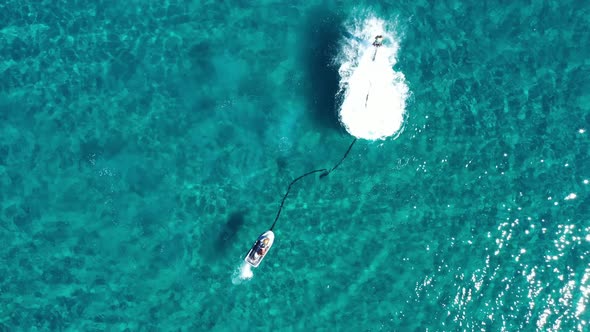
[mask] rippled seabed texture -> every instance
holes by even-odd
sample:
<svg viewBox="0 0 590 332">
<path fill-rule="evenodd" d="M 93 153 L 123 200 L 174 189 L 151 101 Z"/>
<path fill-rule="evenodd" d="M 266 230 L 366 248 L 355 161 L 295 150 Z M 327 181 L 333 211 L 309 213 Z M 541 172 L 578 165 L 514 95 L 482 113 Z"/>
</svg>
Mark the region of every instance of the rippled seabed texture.
<svg viewBox="0 0 590 332">
<path fill-rule="evenodd" d="M 590 51 L 590 11 L 584 1 L 463 4 L 451 1 L 392 3 L 373 8 L 357 3 L 291 5 L 207 2 L 105 1 L 91 2 L 65 1 L 56 4 L 8 0 L 0 4 L 0 317 L 0 330 L 180 330 L 193 331 L 312 330 L 321 331 L 588 330 L 590 279 L 590 163 Z M 403 72 L 411 91 L 404 132 L 397 139 L 380 142 L 359 141 L 341 167 L 324 180 L 308 177 L 294 188 L 276 228 L 275 245 L 249 282 L 232 285 L 232 275 L 254 239 L 270 225 L 289 180 L 309 170 L 333 166 L 352 140 L 334 121 L 333 108 L 339 77 L 329 61 L 337 55 L 342 23 L 371 14 L 397 23 L 401 44 L 397 70 Z"/>
</svg>

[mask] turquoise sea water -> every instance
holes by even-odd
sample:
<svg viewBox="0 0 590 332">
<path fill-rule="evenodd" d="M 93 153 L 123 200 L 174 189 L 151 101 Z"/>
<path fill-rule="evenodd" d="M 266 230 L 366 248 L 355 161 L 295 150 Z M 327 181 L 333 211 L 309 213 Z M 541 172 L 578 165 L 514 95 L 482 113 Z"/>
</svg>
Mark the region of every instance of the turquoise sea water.
<svg viewBox="0 0 590 332">
<path fill-rule="evenodd" d="M 261 331 L 588 331 L 590 322 L 590 131 L 590 6 L 584 1 L 518 1 L 514 2 L 398 1 L 376 5 L 370 1 L 282 2 L 165 1 L 30 2 L 7 0 L 0 7 L 0 331 Z M 404 130 L 397 139 L 375 142 L 360 140 L 340 168 L 326 178 L 308 177 L 294 186 L 276 228 L 276 242 L 251 280 L 234 286 L 231 278 L 256 237 L 270 226 L 289 181 L 312 169 L 332 167 L 352 141 L 334 116 L 338 77 L 335 64 L 344 25 L 371 14 L 394 23 L 401 42 L 396 70 L 403 72 L 411 91 Z"/>
</svg>

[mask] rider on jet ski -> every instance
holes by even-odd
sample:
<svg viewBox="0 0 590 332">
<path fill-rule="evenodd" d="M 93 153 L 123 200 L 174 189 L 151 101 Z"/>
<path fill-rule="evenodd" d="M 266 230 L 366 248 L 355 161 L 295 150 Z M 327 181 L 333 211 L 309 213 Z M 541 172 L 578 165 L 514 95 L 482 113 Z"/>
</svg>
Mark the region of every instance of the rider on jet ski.
<svg viewBox="0 0 590 332">
<path fill-rule="evenodd" d="M 259 241 L 252 253 L 252 258 L 255 259 L 259 256 L 264 256 L 266 253 L 268 249 L 269 238 L 265 238 L 261 241 Z"/>
</svg>

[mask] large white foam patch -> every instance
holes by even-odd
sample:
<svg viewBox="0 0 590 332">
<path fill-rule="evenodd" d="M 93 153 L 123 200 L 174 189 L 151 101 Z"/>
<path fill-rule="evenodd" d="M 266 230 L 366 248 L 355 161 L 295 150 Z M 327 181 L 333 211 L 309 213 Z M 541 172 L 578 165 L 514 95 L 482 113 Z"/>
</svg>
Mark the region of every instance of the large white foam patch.
<svg viewBox="0 0 590 332">
<path fill-rule="evenodd" d="M 384 139 L 398 133 L 403 125 L 406 102 L 409 92 L 403 73 L 394 71 L 393 67 L 396 63 L 396 58 L 399 48 L 399 41 L 392 27 L 388 27 L 385 21 L 375 18 L 369 18 L 351 23 L 347 28 L 349 36 L 344 40 L 338 60 L 340 64 L 339 71 L 341 78 L 339 96 L 341 102 L 339 112 L 339 119 L 348 132 L 355 137 L 370 140 Z M 378 48 L 372 45 L 376 35 L 383 35 L 383 45 Z"/>
</svg>

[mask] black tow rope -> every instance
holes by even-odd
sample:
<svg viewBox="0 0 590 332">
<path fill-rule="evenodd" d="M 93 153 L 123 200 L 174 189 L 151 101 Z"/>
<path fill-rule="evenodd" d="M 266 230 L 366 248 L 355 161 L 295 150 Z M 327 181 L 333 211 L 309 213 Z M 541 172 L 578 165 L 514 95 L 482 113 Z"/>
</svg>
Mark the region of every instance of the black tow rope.
<svg viewBox="0 0 590 332">
<path fill-rule="evenodd" d="M 307 176 L 315 173 L 322 172 L 320 179 L 328 175 L 338 167 L 344 160 L 348 155 L 357 140 L 356 137 L 352 142 L 342 158 L 336 165 L 329 170 L 325 169 L 320 169 L 311 171 L 300 176 L 293 180 L 289 185 L 285 194 L 282 199 L 281 203 L 274 221 L 270 229 L 272 231 L 276 224 L 279 218 L 286 199 L 289 193 L 292 186 L 298 181 L 303 178 Z"/>
<path fill-rule="evenodd" d="M 347 157 L 353 146 L 357 140 L 356 137 L 352 142 L 342 158 L 333 168 L 328 171 L 327 171 L 320 175 L 320 178 L 324 177 L 328 175 L 338 167 L 344 160 Z"/>
</svg>

